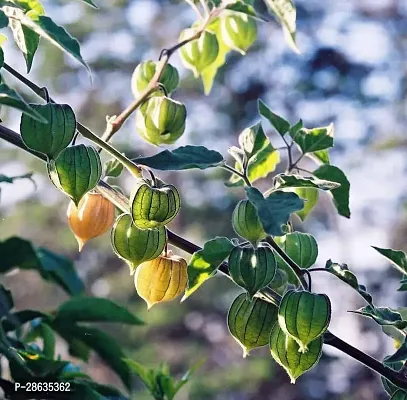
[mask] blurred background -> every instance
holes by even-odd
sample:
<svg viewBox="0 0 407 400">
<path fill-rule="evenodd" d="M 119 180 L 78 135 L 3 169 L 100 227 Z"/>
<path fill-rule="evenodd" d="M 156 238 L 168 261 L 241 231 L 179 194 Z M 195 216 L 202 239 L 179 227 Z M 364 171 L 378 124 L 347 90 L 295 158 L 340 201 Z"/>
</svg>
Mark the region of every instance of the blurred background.
<svg viewBox="0 0 407 400">
<path fill-rule="evenodd" d="M 296 0 L 299 55 L 294 54 L 285 43 L 281 29 L 275 22 L 259 24 L 259 40 L 245 57 L 233 52 L 218 75 L 210 96 L 204 97 L 201 82 L 194 79 L 191 72 L 184 69 L 177 54 L 170 61 L 181 73 L 182 82 L 174 97 L 186 104 L 189 115 L 186 132 L 177 144 L 205 145 L 226 155 L 228 147 L 237 144 L 238 134 L 246 127 L 258 121 L 257 99 L 262 98 L 272 110 L 294 123 L 301 117 L 308 128 L 335 122 L 335 147 L 331 152 L 332 164 L 339 166 L 347 175 L 351 184 L 351 219 L 338 217 L 328 197 L 322 196 L 317 207 L 303 225 L 297 221 L 296 229 L 312 233 L 319 242 L 318 267 L 324 266 L 327 259 L 348 264 L 373 295 L 377 306 L 403 307 L 407 302 L 406 294 L 396 291 L 400 277 L 370 245 L 407 250 L 406 163 L 407 88 L 407 2 L 403 0 Z M 113 255 L 108 235 L 89 242 L 80 255 L 66 221 L 67 199 L 48 181 L 43 164 L 31 156 L 0 141 L 0 173 L 11 176 L 33 171 L 37 190 L 26 180 L 2 186 L 0 208 L 0 240 L 18 235 L 73 259 L 90 295 L 107 297 L 124 305 L 147 322 L 145 327 L 104 327 L 125 346 L 128 356 L 147 366 L 156 367 L 161 362 L 168 362 L 174 375 L 180 373 L 205 356 L 206 362 L 181 393 L 178 399 L 251 400 L 356 399 L 360 400 L 387 399 L 378 376 L 345 355 L 325 346 L 324 356 L 318 366 L 291 385 L 284 371 L 273 362 L 267 348 L 259 349 L 243 360 L 241 349 L 227 332 L 226 312 L 239 290 L 227 279 L 220 276 L 210 280 L 185 303 L 174 302 L 156 306 L 148 313 L 144 302 L 137 295 L 127 266 Z M 47 86 L 54 100 L 71 104 L 81 122 L 100 135 L 104 131 L 106 116 L 118 114 L 132 99 L 130 88 L 131 74 L 139 61 L 158 58 L 160 49 L 176 44 L 179 32 L 194 21 L 195 15 L 186 2 L 171 0 L 99 0 L 99 11 L 75 1 L 43 1 L 47 13 L 81 42 L 83 58 L 92 66 L 93 82 L 83 68 L 43 41 L 37 54 L 31 78 L 41 86 Z M 241 188 L 229 189 L 223 185 L 228 176 L 223 171 L 210 170 L 202 172 L 163 173 L 159 176 L 180 188 L 183 203 L 181 212 L 170 228 L 200 245 L 217 235 L 234 236 L 229 220 L 235 204 L 245 194 Z M 347 312 L 365 305 L 355 292 L 327 274 L 316 274 L 313 279 L 314 290 L 327 292 L 334 304 L 331 332 L 378 359 L 394 352 L 394 344 L 374 322 Z M 14 293 L 17 308 L 52 309 L 67 297 L 58 287 L 44 283 L 36 272 L 16 272 L 1 279 Z M 156 149 L 139 139 L 132 117 L 112 142 L 130 157 L 155 154 Z M 96 380 L 121 386 L 118 378 L 95 355 L 86 369 Z M 24 60 L 10 40 L 5 46 L 6 60 L 23 73 Z M 2 109 L 2 117 L 9 128 L 19 131 L 19 114 Z M 7 83 L 17 88 L 32 102 L 39 100 L 4 72 Z M 128 195 L 133 180 L 126 172 L 112 184 L 120 184 Z M 265 121 L 264 127 L 276 148 L 283 144 Z M 150 399 L 140 384 L 140 392 L 134 396 L 139 400 Z M 272 180 L 271 176 L 259 182 L 265 190 Z M 67 350 L 61 340 L 60 353 L 66 356 Z M 282 151 L 281 171 L 285 165 L 285 155 Z"/>
</svg>

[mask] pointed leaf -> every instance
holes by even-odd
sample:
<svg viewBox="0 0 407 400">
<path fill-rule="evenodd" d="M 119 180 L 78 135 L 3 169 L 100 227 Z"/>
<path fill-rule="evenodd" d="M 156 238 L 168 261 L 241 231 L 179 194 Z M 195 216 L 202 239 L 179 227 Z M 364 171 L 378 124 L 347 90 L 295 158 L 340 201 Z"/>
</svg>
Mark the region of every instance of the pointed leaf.
<svg viewBox="0 0 407 400">
<path fill-rule="evenodd" d="M 218 17 L 214 22 L 207 27 L 209 31 L 216 34 L 219 48 L 217 57 L 215 61 L 202 71 L 201 76 L 204 88 L 204 93 L 208 96 L 211 92 L 216 75 L 219 69 L 225 64 L 227 55 L 230 50 L 223 40 L 220 30 L 220 20 Z"/>
<path fill-rule="evenodd" d="M 183 301 L 189 297 L 193 293 L 207 280 L 212 277 L 221 264 L 228 256 L 233 247 L 234 247 L 231 241 L 225 237 L 217 237 L 214 239 L 210 240 L 204 244 L 203 249 L 200 250 L 194 253 L 188 264 L 188 287 L 181 301 Z"/>
<path fill-rule="evenodd" d="M 369 304 L 369 305 L 358 310 L 351 312 L 358 314 L 371 318 L 376 321 L 380 325 L 390 325 L 395 327 L 398 329 L 405 329 L 407 326 L 407 321 L 402 319 L 400 313 L 394 311 L 389 308 L 385 307 L 376 307 Z"/>
<path fill-rule="evenodd" d="M 335 189 L 330 192 L 333 197 L 333 201 L 340 215 L 350 219 L 349 198 L 350 184 L 345 174 L 337 167 L 330 165 L 324 165 L 319 168 L 312 174 L 318 178 L 323 179 L 339 183 L 341 186 Z"/>
<path fill-rule="evenodd" d="M 80 0 L 87 4 L 97 9 L 100 8 L 91 0 Z"/>
<path fill-rule="evenodd" d="M 393 355 L 386 357 L 386 362 L 389 363 L 394 363 L 403 362 L 407 361 L 407 340 L 405 339 L 401 346 L 397 350 Z"/>
<path fill-rule="evenodd" d="M 124 307 L 119 305 L 108 299 L 93 297 L 81 296 L 79 297 L 75 297 L 63 303 L 56 311 L 55 318 L 62 321 L 81 322 L 112 322 L 136 325 L 142 325 L 143 323 L 140 319 L 131 313 Z"/>
<path fill-rule="evenodd" d="M 267 147 L 270 143 L 263 130 L 261 123 L 260 122 L 255 125 L 249 128 L 244 129 L 239 136 L 238 140 L 240 147 L 246 155 L 248 161 L 250 161 L 252 157 Z"/>
<path fill-rule="evenodd" d="M 5 241 L 0 243 L 0 253 L 1 259 L 0 272 L 4 273 L 8 272 L 14 268 L 31 269 L 37 270 L 41 275 L 43 279 L 55 282 L 63 288 L 68 294 L 73 295 L 79 294 L 84 291 L 84 285 L 77 274 L 72 262 L 68 259 L 43 248 L 36 248 L 30 242 L 20 238 L 12 237 Z"/>
<path fill-rule="evenodd" d="M 322 150 L 311 153 L 309 153 L 305 154 L 312 159 L 317 163 L 321 165 L 327 164 L 328 166 L 330 163 L 329 154 L 328 149 L 324 149 L 326 150 Z"/>
<path fill-rule="evenodd" d="M 294 3 L 290 0 L 264 0 L 265 3 L 273 14 L 274 14 L 281 25 L 282 25 L 285 37 L 288 44 L 292 49 L 294 51 L 298 54 L 300 53 L 295 41 L 296 35 L 296 9 Z"/>
<path fill-rule="evenodd" d="M 378 247 L 372 246 L 373 248 L 390 261 L 392 265 L 396 267 L 401 273 L 406 274 L 407 274 L 407 256 L 405 252 L 398 250 L 380 248 Z"/>
<path fill-rule="evenodd" d="M 127 364 L 131 371 L 135 373 L 141 380 L 148 389 L 152 390 L 154 385 L 154 375 L 153 373 L 154 371 L 140 364 L 135 361 L 130 359 L 124 358 L 123 361 Z"/>
<path fill-rule="evenodd" d="M 315 188 L 327 191 L 335 189 L 340 187 L 340 183 L 320 179 L 313 177 L 304 177 L 300 175 L 296 175 L 294 174 L 290 175 L 284 174 L 279 174 L 274 178 L 276 183 L 276 189 L 289 188 Z"/>
<path fill-rule="evenodd" d="M 31 70 L 33 59 L 38 47 L 40 39 L 39 35 L 31 29 L 23 25 L 20 20 L 14 18 L 10 18 L 9 25 L 13 33 L 14 39 L 17 45 L 22 52 L 26 61 L 27 73 Z M 45 14 L 44 10 L 40 2 L 36 0 L 26 1 L 19 0 L 15 2 L 22 7 L 26 12 L 26 17 L 33 19 Z"/>
<path fill-rule="evenodd" d="M 366 287 L 362 285 L 359 285 L 357 277 L 351 272 L 346 264 L 333 263 L 330 259 L 326 263 L 325 267 L 329 272 L 337 277 L 357 291 L 369 304 L 372 304 L 372 296 L 366 291 Z"/>
<path fill-rule="evenodd" d="M 284 235 L 282 228 L 283 225 L 287 223 L 291 213 L 303 209 L 304 203 L 295 193 L 290 192 L 276 191 L 272 193 L 266 198 L 264 198 L 261 192 L 255 188 L 251 187 L 245 189 L 249 200 L 254 204 L 258 212 L 258 215 L 265 231 L 267 233 L 274 236 L 280 236 Z"/>
<path fill-rule="evenodd" d="M 80 50 L 80 46 L 77 40 L 71 37 L 65 29 L 55 24 L 52 19 L 46 16 L 33 13 L 32 15 L 28 16 L 21 10 L 15 7 L 4 7 L 4 11 L 9 18 L 20 21 L 24 25 L 29 28 L 40 36 L 50 41 L 54 45 L 78 61 L 89 71 L 89 67 L 82 57 Z"/>
<path fill-rule="evenodd" d="M 281 136 L 285 136 L 283 135 L 288 132 L 290 128 L 290 125 L 288 121 L 276 114 L 272 112 L 268 106 L 261 100 L 259 98 L 258 103 L 258 105 L 259 113 L 268 120 Z"/>
<path fill-rule="evenodd" d="M 27 102 L 13 89 L 12 89 L 2 82 L 0 85 L 0 105 L 4 105 L 22 111 L 33 118 L 43 123 L 47 123 L 47 121 L 27 104 Z"/>
<path fill-rule="evenodd" d="M 169 150 L 165 150 L 151 157 L 143 157 L 134 159 L 133 161 L 138 164 L 147 166 L 154 169 L 161 170 L 184 170 L 197 168 L 202 170 L 207 168 L 216 167 L 222 164 L 224 160 L 222 156 L 218 151 L 210 150 L 203 146 L 198 146 L 186 145 L 188 146 L 183 146 L 171 151 Z"/>
<path fill-rule="evenodd" d="M 319 193 L 318 189 L 308 188 L 296 188 L 294 191 L 300 198 L 304 200 L 304 206 L 301 210 L 296 212 L 296 214 L 303 222 L 307 218 L 310 213 L 314 208 L 318 202 L 319 197 Z"/>
<path fill-rule="evenodd" d="M 310 129 L 303 128 L 294 134 L 291 134 L 294 141 L 300 148 L 304 154 L 308 153 L 312 153 L 323 150 L 333 147 L 334 141 L 333 142 L 334 129 L 334 125 L 330 124 L 329 126 Z"/>
<path fill-rule="evenodd" d="M 97 328 L 86 326 L 81 326 L 71 323 L 66 324 L 61 321 L 54 321 L 50 323 L 51 327 L 55 330 L 69 343 L 75 340 L 81 341 L 82 342 L 92 349 L 115 371 L 127 388 L 131 388 L 131 378 L 129 368 L 123 360 L 125 356 L 121 347 L 111 336 Z"/>
<path fill-rule="evenodd" d="M 105 176 L 107 177 L 111 177 L 115 178 L 119 177 L 123 170 L 123 164 L 117 160 L 115 159 L 111 159 L 104 164 Z"/>
</svg>

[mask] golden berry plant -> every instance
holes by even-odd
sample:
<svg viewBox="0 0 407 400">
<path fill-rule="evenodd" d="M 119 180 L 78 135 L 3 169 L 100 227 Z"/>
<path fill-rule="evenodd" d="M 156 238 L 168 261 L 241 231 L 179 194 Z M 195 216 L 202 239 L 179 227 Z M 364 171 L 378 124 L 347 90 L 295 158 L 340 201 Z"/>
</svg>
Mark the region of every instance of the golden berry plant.
<svg viewBox="0 0 407 400">
<path fill-rule="evenodd" d="M 128 265 L 135 292 L 146 304 L 151 313 L 170 302 L 185 302 L 216 274 L 229 275 L 238 292 L 224 318 L 234 345 L 242 347 L 244 358 L 266 345 L 271 358 L 286 371 L 291 384 L 312 368 L 317 367 L 325 345 L 334 346 L 381 375 L 384 388 L 392 399 L 407 398 L 407 380 L 404 367 L 407 360 L 406 319 L 398 311 L 374 305 L 372 297 L 346 265 L 328 260 L 323 268 L 318 266 L 318 242 L 312 235 L 303 232 L 302 222 L 311 216 L 321 196 L 330 198 L 340 217 L 350 218 L 349 199 L 350 184 L 344 172 L 331 163 L 329 150 L 334 146 L 334 125 L 310 126 L 306 120 L 290 121 L 272 111 L 262 99 L 258 99 L 256 113 L 250 117 L 256 121 L 234 138 L 227 155 L 203 146 L 178 144 L 189 140 L 188 102 L 181 77 L 201 80 L 206 96 L 217 83 L 217 73 L 231 57 L 244 57 L 256 44 L 258 31 L 268 23 L 252 0 L 188 0 L 179 8 L 191 6 L 198 17 L 189 27 L 181 27 L 177 43 L 168 43 L 156 60 L 142 60 L 128 78 L 129 90 L 134 99 L 120 114 L 108 118 L 105 133 L 99 136 L 79 122 L 72 106 L 54 101 L 47 90 L 5 63 L 4 52 L 0 47 L 0 66 L 38 95 L 37 103 L 28 103 L 2 79 L 0 104 L 21 111 L 20 134 L 0 125 L 0 137 L 44 161 L 49 180 L 65 197 L 67 204 L 67 228 L 72 231 L 81 252 L 90 240 L 109 232 L 112 251 L 124 267 Z M 84 283 L 69 259 L 21 238 L 9 238 L 0 245 L 3 274 L 15 267 L 37 270 L 44 279 L 60 286 L 70 298 L 49 311 L 15 310 L 11 292 L 0 284 L 1 325 L 0 352 L 8 362 L 9 370 L 0 381 L 7 398 L 12 398 L 12 390 L 25 384 L 36 385 L 32 392 L 72 391 L 75 399 L 89 400 L 110 398 L 129 399 L 135 389 L 133 375 L 140 377 L 155 400 L 172 400 L 187 380 L 175 381 L 166 365 L 152 370 L 126 357 L 124 351 L 108 333 L 89 323 L 106 322 L 139 325 L 145 323 L 125 307 L 109 299 L 89 296 Z M 216 169 L 224 171 L 225 185 L 240 195 L 231 216 L 230 227 L 238 237 L 219 236 L 217 232 L 201 247 L 171 231 L 171 225 L 182 212 L 183 194 L 175 185 L 160 178 L 161 171 L 184 171 Z M 341 340 L 330 331 L 332 305 L 328 293 L 314 293 L 311 275 L 323 270 L 356 291 L 367 304 L 355 312 L 386 328 L 391 327 L 398 333 L 397 351 L 380 362 Z M 0 29 L 11 29 L 18 46 L 23 52 L 29 74 L 40 39 L 48 40 L 91 71 L 82 55 L 78 41 L 46 14 L 40 1 L 0 1 Z M 71 357 L 88 361 L 90 352 L 96 352 L 119 376 L 127 392 L 95 381 L 83 373 L 73 360 L 64 360 L 56 352 L 56 335 L 66 341 Z M 296 8 L 291 0 L 264 0 L 264 5 L 282 27 L 288 44 L 294 52 L 300 53 L 296 43 Z M 130 159 L 109 142 L 128 119 L 133 119 L 132 131 L 150 147 L 152 155 Z M 401 251 L 373 247 L 405 273 L 407 255 Z M 122 188 L 110 184 L 126 170 L 133 187 L 128 197 Z M 183 76 L 169 61 L 177 52 L 186 71 Z M 16 179 L 32 176 L 8 177 L 0 174 L 0 182 L 12 183 Z M 275 140 L 283 141 L 287 156 L 281 155 Z M 277 166 L 283 161 L 287 162 L 285 173 L 278 173 Z M 93 0 L 81 0 L 86 6 L 97 7 Z M 190 255 L 186 259 L 177 255 L 178 248 Z M 394 330 L 385 329 L 386 334 L 394 337 Z M 134 148 L 128 153 L 139 154 L 139 149 Z M 106 163 L 102 162 L 104 155 L 111 157 Z M 406 290 L 405 277 L 400 290 Z M 78 137 L 86 143 L 77 144 Z"/>
</svg>

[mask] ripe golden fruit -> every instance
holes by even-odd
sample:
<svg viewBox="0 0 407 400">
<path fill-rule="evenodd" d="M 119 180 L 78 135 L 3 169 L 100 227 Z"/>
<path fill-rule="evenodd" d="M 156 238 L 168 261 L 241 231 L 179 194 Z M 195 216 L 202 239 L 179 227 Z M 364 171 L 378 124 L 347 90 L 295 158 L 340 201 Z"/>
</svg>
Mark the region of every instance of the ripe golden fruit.
<svg viewBox="0 0 407 400">
<path fill-rule="evenodd" d="M 156 303 L 171 301 L 185 291 L 187 283 L 187 262 L 182 258 L 174 255 L 170 252 L 165 256 L 160 256 L 153 260 L 142 263 L 137 269 L 135 275 L 135 284 L 137 292 L 142 299 L 145 300 L 149 309 Z"/>
<path fill-rule="evenodd" d="M 86 242 L 91 239 L 100 236 L 109 230 L 113 225 L 115 218 L 115 208 L 112 203 L 100 194 L 96 193 L 88 193 L 81 199 L 77 208 L 73 201 L 71 201 L 68 207 L 67 214 L 69 226 L 79 244 L 79 251 L 81 251 Z"/>
</svg>

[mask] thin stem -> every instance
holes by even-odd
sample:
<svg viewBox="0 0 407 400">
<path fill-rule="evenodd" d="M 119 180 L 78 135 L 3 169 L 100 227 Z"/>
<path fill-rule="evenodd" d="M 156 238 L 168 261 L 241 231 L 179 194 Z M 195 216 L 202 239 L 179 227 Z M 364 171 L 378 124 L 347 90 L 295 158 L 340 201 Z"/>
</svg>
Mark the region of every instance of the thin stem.
<svg viewBox="0 0 407 400">
<path fill-rule="evenodd" d="M 299 157 L 291 166 L 290 171 L 295 168 L 296 168 L 296 167 L 300 160 L 304 157 L 305 153 L 302 153 Z"/>
<path fill-rule="evenodd" d="M 328 269 L 324 268 L 309 268 L 311 269 L 307 269 L 307 270 L 309 273 L 314 272 L 326 272 L 331 273 Z"/>
<path fill-rule="evenodd" d="M 292 154 L 291 150 L 292 148 L 290 144 L 287 141 L 283 135 L 282 138 L 286 146 L 287 151 L 288 155 L 288 161 L 287 165 L 286 172 L 287 173 L 291 171 L 292 161 Z"/>
<path fill-rule="evenodd" d="M 138 178 L 141 176 L 141 171 L 139 167 L 134 163 L 96 135 L 91 131 L 83 125 L 78 122 L 77 123 L 76 129 L 86 138 L 90 140 L 97 145 L 102 148 L 125 166 L 129 171 L 133 175 Z M 45 100 L 51 102 L 55 102 L 49 95 L 47 89 L 41 88 L 37 85 L 23 76 L 18 72 L 8 65 L 4 63 L 4 68 L 19 80 L 27 86 L 32 90 L 39 96 Z"/>
<path fill-rule="evenodd" d="M 328 331 L 324 336 L 324 343 L 340 350 L 384 377 L 394 384 L 403 389 L 407 389 L 407 379 L 404 375 L 385 366 L 377 360 L 345 342 Z M 129 202 L 127 197 L 112 188 L 106 182 L 100 181 L 97 188 L 100 193 L 114 204 L 123 212 L 129 213 Z M 20 148 L 32 154 L 45 161 L 46 157 L 27 148 L 22 141 L 20 135 L 13 131 L 0 125 L 0 137 Z M 191 254 L 202 249 L 202 248 L 169 230 L 168 231 L 168 239 L 169 243 Z M 268 287 L 259 292 L 259 295 L 275 303 L 279 303 L 282 298 Z M 274 241 L 271 241 L 271 245 L 286 262 L 290 261 L 294 265 L 288 264 L 292 267 L 298 267 L 281 249 Z M 227 263 L 222 263 L 219 268 L 219 271 L 230 277 Z"/>
<path fill-rule="evenodd" d="M 304 274 L 303 270 L 284 252 L 271 236 L 270 236 L 265 239 L 278 254 L 289 266 L 295 274 L 304 289 L 308 289 L 308 285 L 303 276 Z"/>
<path fill-rule="evenodd" d="M 122 154 L 114 148 L 100 138 L 83 125 L 78 126 L 78 131 L 86 138 L 90 140 L 97 145 L 102 148 L 125 166 L 131 174 L 137 178 L 141 178 L 141 168 L 139 167 L 129 159 Z"/>
<path fill-rule="evenodd" d="M 247 186 L 250 187 L 252 186 L 246 174 L 240 172 L 234 168 L 226 164 L 223 164 L 221 167 L 230 172 L 237 175 L 242 178 Z"/>
</svg>

